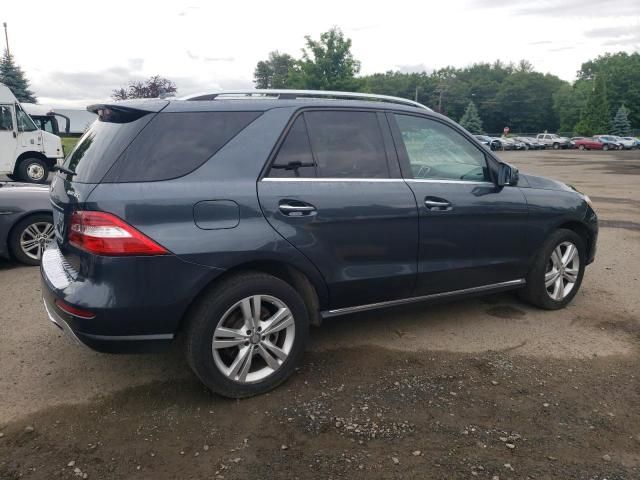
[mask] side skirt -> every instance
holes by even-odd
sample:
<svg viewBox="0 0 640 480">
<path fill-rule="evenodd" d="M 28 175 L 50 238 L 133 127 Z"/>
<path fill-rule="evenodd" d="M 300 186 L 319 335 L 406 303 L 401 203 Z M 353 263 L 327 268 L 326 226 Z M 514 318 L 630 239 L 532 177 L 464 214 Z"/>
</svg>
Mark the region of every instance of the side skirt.
<svg viewBox="0 0 640 480">
<path fill-rule="evenodd" d="M 347 314 L 396 306 L 420 302 L 450 299 L 469 295 L 493 292 L 513 289 L 523 285 L 526 283 L 524 279 L 518 279 L 509 281 L 486 285 L 464 289 L 421 296 L 388 301 L 324 311 L 320 313 L 323 319 Z"/>
</svg>

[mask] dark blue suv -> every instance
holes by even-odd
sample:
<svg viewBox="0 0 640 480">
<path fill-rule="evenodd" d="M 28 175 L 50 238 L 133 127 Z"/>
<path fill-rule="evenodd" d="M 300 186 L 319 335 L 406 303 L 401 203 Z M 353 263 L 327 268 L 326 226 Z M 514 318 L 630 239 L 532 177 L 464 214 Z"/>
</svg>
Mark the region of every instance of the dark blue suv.
<svg viewBox="0 0 640 480">
<path fill-rule="evenodd" d="M 41 266 L 45 307 L 51 320 L 75 340 L 103 353 L 160 349 L 180 337 L 193 372 L 212 390 L 228 397 L 244 397 L 264 392 L 286 380 L 302 357 L 310 324 L 320 324 L 323 318 L 420 301 L 440 300 L 516 288 L 528 302 L 548 310 L 564 307 L 578 292 L 586 265 L 594 260 L 598 221 L 587 197 L 563 183 L 522 173 L 497 158 L 459 125 L 411 101 L 386 97 L 332 92 L 255 91 L 242 94 L 211 94 L 184 100 L 155 100 L 97 105 L 89 108 L 100 116 L 78 143 L 56 175 L 51 187 L 56 239 L 45 252 Z"/>
</svg>

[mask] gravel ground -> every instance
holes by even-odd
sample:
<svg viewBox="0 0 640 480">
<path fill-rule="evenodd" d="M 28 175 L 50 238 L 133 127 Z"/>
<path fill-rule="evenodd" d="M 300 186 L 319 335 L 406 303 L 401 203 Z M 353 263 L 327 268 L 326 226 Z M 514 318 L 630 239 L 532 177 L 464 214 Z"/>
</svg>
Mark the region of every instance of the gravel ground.
<svg viewBox="0 0 640 480">
<path fill-rule="evenodd" d="M 288 383 L 270 394 L 243 401 L 226 401 L 207 392 L 190 372 L 177 348 L 163 355 L 107 356 L 69 345 L 47 324 L 39 297 L 38 270 L 0 262 L 0 479 L 99 478 L 196 478 L 200 479 L 271 478 L 539 478 L 640 479 L 640 384 L 637 367 L 640 350 L 640 247 L 640 152 L 505 152 L 503 157 L 524 171 L 556 177 L 591 195 L 602 225 L 596 262 L 587 269 L 582 289 L 567 310 L 545 313 L 521 303 L 510 293 L 434 306 L 415 306 L 338 318 L 314 330 L 305 363 Z"/>
</svg>

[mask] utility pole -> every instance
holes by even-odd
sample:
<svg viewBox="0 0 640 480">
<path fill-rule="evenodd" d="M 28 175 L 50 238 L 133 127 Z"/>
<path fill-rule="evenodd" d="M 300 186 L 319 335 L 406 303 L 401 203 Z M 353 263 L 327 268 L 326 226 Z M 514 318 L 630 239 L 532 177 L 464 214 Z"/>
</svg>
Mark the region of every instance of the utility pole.
<svg viewBox="0 0 640 480">
<path fill-rule="evenodd" d="M 3 21 L 3 25 L 5 33 L 5 38 L 7 55 L 10 55 L 9 44 L 8 40 L 8 36 L 7 23 Z"/>
</svg>

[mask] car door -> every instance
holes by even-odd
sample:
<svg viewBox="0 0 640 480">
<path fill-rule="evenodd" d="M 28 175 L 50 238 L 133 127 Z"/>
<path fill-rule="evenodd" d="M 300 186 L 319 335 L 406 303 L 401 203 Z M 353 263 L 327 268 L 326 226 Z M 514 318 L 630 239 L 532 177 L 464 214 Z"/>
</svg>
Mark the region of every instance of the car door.
<svg viewBox="0 0 640 480">
<path fill-rule="evenodd" d="M 416 295 L 426 295 L 492 285 L 523 279 L 527 268 L 527 256 L 524 227 L 527 217 L 526 199 L 517 186 L 498 187 L 492 180 L 494 176 L 488 153 L 462 131 L 439 119 L 413 115 L 396 113 L 389 116 L 403 174 L 418 202 L 420 229 L 418 277 Z"/>
<path fill-rule="evenodd" d="M 15 124 L 13 116 L 13 105 L 4 104 L 0 106 L 0 172 L 13 172 L 17 142 L 17 135 L 14 126 Z"/>
<path fill-rule="evenodd" d="M 311 260 L 324 277 L 328 287 L 332 309 L 363 305 L 411 296 L 415 283 L 417 268 L 418 216 L 416 203 L 412 191 L 402 179 L 386 118 L 383 114 L 370 110 L 306 110 L 293 120 L 265 176 L 258 181 L 259 200 L 266 218 L 279 233 Z"/>
</svg>

